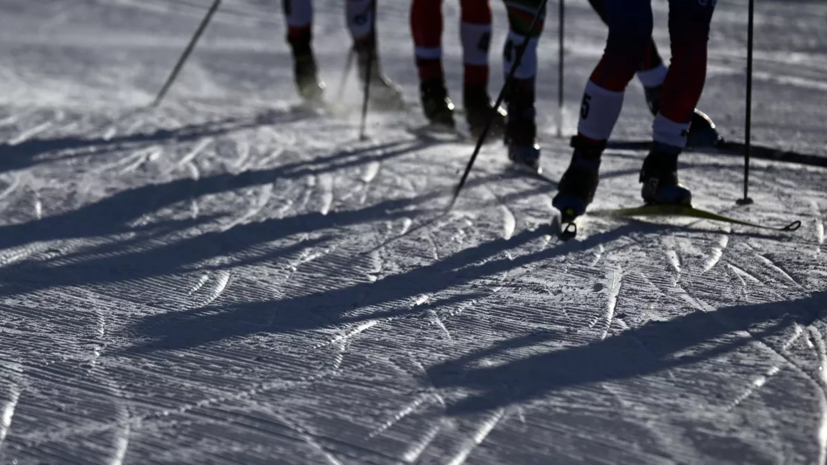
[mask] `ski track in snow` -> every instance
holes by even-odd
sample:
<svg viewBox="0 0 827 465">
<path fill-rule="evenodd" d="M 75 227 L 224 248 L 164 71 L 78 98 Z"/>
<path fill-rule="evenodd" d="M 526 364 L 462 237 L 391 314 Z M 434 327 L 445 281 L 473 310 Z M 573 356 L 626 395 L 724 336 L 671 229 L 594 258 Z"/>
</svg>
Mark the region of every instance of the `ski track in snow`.
<svg viewBox="0 0 827 465">
<path fill-rule="evenodd" d="M 817 463 L 823 464 L 827 459 L 827 376 L 823 367 L 827 366 L 827 347 L 819 331 L 811 325 L 808 329 L 816 342 L 815 347 L 819 360 L 818 374 L 814 375 L 789 356 L 774 348 L 761 338 L 755 336 L 750 330 L 745 330 L 746 335 L 773 354 L 781 358 L 789 365 L 811 380 L 818 391 L 820 407 L 820 419 L 817 437 L 819 441 L 819 459 Z M 730 327 L 729 322 L 720 318 L 712 307 L 707 303 L 692 297 L 682 288 L 677 287 L 681 297 L 697 309 L 711 315 L 722 325 Z M 757 387 L 753 381 L 753 390 L 766 384 L 765 378 Z M 761 380 L 760 376 L 757 380 Z"/>
<path fill-rule="evenodd" d="M 305 429 L 297 425 L 293 422 L 289 420 L 284 416 L 271 412 L 275 417 L 279 419 L 291 429 L 299 433 L 302 439 L 315 450 L 320 453 L 324 457 L 326 461 L 332 465 L 345 465 L 333 455 L 320 443 L 316 440 L 314 436 Z"/>
<path fill-rule="evenodd" d="M 516 226 L 516 221 L 513 213 L 506 205 L 501 205 L 501 209 L 503 216 L 503 238 L 508 241 L 513 236 Z"/>
<path fill-rule="evenodd" d="M 222 228 L 222 232 L 225 232 L 237 226 L 247 222 L 259 214 L 267 205 L 271 197 L 273 188 L 272 184 L 267 184 L 256 192 L 256 197 L 248 209 L 245 213 Z"/>
<path fill-rule="evenodd" d="M 288 47 L 266 38 L 285 32 L 276 7 L 248 0 L 223 5 L 161 107 L 146 107 L 209 5 L 155 0 L 82 3 L 77 5 L 11 0 L 0 7 L 3 98 L 0 111 L 0 353 L 0 456 L 11 463 L 266 463 L 290 460 L 324 463 L 512 463 L 518 458 L 539 463 L 712 463 L 743 460 L 827 463 L 827 347 L 824 340 L 823 169 L 758 160 L 753 163 L 755 204 L 737 215 L 761 222 L 787 214 L 806 219 L 802 232 L 787 234 L 664 218 L 629 221 L 584 218 L 577 239 L 560 242 L 549 229 L 553 186 L 511 173 L 501 143 L 486 144 L 452 212 L 444 212 L 473 146 L 415 135 L 408 129 L 425 121 L 417 104 L 418 82 L 410 56 L 409 5 L 389 1 L 379 11 L 383 68 L 414 105 L 409 111 L 368 113 L 369 142 L 357 140 L 361 91 L 351 78 L 338 111 L 308 111 L 297 104 Z M 776 41 L 755 46 L 761 69 L 756 75 L 756 144 L 825 156 L 824 117 L 827 62 L 815 48 L 827 6 L 771 2 L 758 16 L 757 32 Z M 719 4 L 711 44 L 711 71 L 700 107 L 714 116 L 727 139 L 742 139 L 741 91 L 743 76 L 743 5 Z M 569 40 L 564 133 L 574 133 L 582 86 L 603 49 L 606 30 L 584 1 L 569 8 Z M 704 208 L 729 214 L 743 167 L 740 158 L 686 151 L 680 174 Z M 340 45 L 349 41 L 338 1 L 316 0 L 314 47 L 322 76 L 330 85 L 345 64 Z M 596 206 L 611 208 L 635 204 L 640 152 L 611 149 L 605 158 Z M 556 137 L 556 82 L 538 85 L 538 114 L 546 173 L 559 180 L 571 149 Z M 652 124 L 639 87 L 632 85 L 615 136 L 618 142 L 647 138 Z M 446 33 L 444 52 L 451 95 L 461 88 L 459 35 Z M 446 25 L 459 24 L 459 6 L 444 4 Z M 654 0 L 655 16 L 665 20 L 666 0 Z M 507 28 L 495 27 L 491 43 L 502 44 Z M 497 22 L 506 16 L 501 2 L 492 5 Z M 538 64 L 545 75 L 557 65 L 547 59 Z M 774 94 L 790 105 L 765 105 Z"/>
<path fill-rule="evenodd" d="M 609 271 L 608 282 L 608 293 L 605 316 L 606 323 L 600 338 L 605 340 L 610 330 L 614 316 L 618 297 L 621 289 L 623 277 L 623 271 L 619 267 Z"/>
<path fill-rule="evenodd" d="M 439 434 L 441 432 L 443 425 L 441 421 L 437 425 L 430 428 L 428 430 L 422 439 L 418 442 L 413 444 L 409 450 L 402 455 L 402 459 L 407 463 L 416 463 L 422 454 Z"/>
<path fill-rule="evenodd" d="M 737 396 L 727 408 L 727 410 L 732 410 L 740 404 L 768 382 L 774 376 L 781 372 L 781 367 L 773 365 L 765 373 L 753 379 L 750 385 L 745 389 L 741 395 Z M 795 329 L 793 335 L 786 340 L 781 346 L 781 351 L 786 351 L 805 333 L 797 323 L 794 327 Z"/>
<path fill-rule="evenodd" d="M 22 132 L 17 136 L 9 140 L 8 143 L 13 146 L 18 145 L 45 131 L 49 129 L 53 126 L 53 122 L 49 121 L 41 124 L 37 126 L 26 130 Z"/>
<path fill-rule="evenodd" d="M 42 219 L 42 201 L 39 194 L 35 192 L 35 196 L 33 204 L 34 216 L 36 220 L 38 220 Z"/>
<path fill-rule="evenodd" d="M 440 317 L 439 317 L 438 313 L 432 310 L 428 311 L 432 315 L 434 323 L 439 327 L 448 339 L 452 339 L 451 335 L 447 328 Z"/>
<path fill-rule="evenodd" d="M 818 463 L 823 464 L 827 462 L 827 346 L 822 335 L 818 329 L 810 325 L 808 329 L 812 338 L 815 342 L 815 348 L 819 359 L 818 374 L 818 381 L 821 385 L 821 421 L 817 436 L 819 440 L 820 452 Z"/>
<path fill-rule="evenodd" d="M 0 192 L 0 200 L 2 200 L 9 196 L 16 191 L 20 184 L 20 177 L 18 173 L 12 173 L 12 179 L 8 186 Z"/>
<path fill-rule="evenodd" d="M 404 418 L 416 410 L 425 403 L 429 401 L 434 397 L 430 394 L 424 394 L 419 396 L 399 411 L 389 420 L 371 432 L 368 436 L 371 438 L 379 435 L 390 428 Z"/>
<path fill-rule="evenodd" d="M 357 326 L 353 329 L 344 334 L 332 339 L 326 343 L 315 346 L 314 349 L 317 349 L 325 346 L 338 344 L 346 341 L 377 325 L 382 321 L 380 320 L 371 320 Z"/>
<path fill-rule="evenodd" d="M 3 443 L 10 430 L 15 411 L 21 394 L 16 388 L 13 388 L 9 394 L 10 399 L 5 404 L 0 412 L 0 452 L 2 449 Z"/>
<path fill-rule="evenodd" d="M 319 175 L 319 186 L 321 193 L 321 200 L 322 204 L 320 209 L 320 213 L 326 216 L 330 211 L 334 199 L 333 190 L 333 180 L 331 175 Z"/>
<path fill-rule="evenodd" d="M 590 267 L 595 267 L 598 263 L 602 257 L 605 250 L 603 245 L 601 244 L 600 244 L 594 254 L 594 258 L 592 262 L 590 263 Z"/>
<path fill-rule="evenodd" d="M 792 284 L 798 287 L 802 287 L 801 283 L 790 275 L 789 273 L 782 268 L 772 260 L 760 254 L 754 255 L 769 268 L 773 270 L 778 274 L 782 276 Z"/>
<path fill-rule="evenodd" d="M 381 167 L 381 163 L 377 161 L 373 161 L 368 163 L 365 167 L 361 178 L 364 183 L 371 183 L 377 175 Z"/>
<path fill-rule="evenodd" d="M 720 260 L 723 255 L 723 252 L 729 244 L 729 235 L 720 235 L 716 244 L 711 250 L 710 255 L 704 264 L 703 269 L 703 273 L 709 272 Z"/>
<path fill-rule="evenodd" d="M 815 255 L 818 256 L 824 243 L 824 227 L 822 218 L 820 210 L 817 203 L 813 198 L 809 201 L 812 213 L 815 219 L 815 226 L 817 245 L 815 249 Z"/>
<path fill-rule="evenodd" d="M 197 144 L 187 153 L 179 160 L 176 163 L 176 167 L 190 166 L 194 166 L 193 161 L 210 146 L 213 142 L 213 138 L 206 138 Z"/>
<path fill-rule="evenodd" d="M 506 409 L 499 409 L 492 414 L 488 419 L 484 421 L 471 439 L 470 443 L 466 446 L 455 456 L 451 460 L 446 463 L 449 465 L 460 465 L 464 464 L 470 455 L 477 447 L 483 443 L 488 436 L 497 426 L 506 414 Z"/>
</svg>

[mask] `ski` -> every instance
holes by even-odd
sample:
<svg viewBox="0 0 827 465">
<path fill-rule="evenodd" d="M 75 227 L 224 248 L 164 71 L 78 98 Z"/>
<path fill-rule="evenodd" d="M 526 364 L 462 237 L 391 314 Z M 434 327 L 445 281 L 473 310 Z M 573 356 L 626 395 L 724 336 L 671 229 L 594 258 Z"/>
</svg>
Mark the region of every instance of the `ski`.
<svg viewBox="0 0 827 465">
<path fill-rule="evenodd" d="M 428 123 L 421 126 L 407 128 L 408 132 L 418 137 L 426 139 L 435 142 L 443 143 L 448 142 L 463 142 L 469 140 L 469 136 L 458 129 L 451 126 Z"/>
<path fill-rule="evenodd" d="M 688 217 L 728 223 L 766 230 L 770 230 L 786 232 L 790 232 L 798 230 L 801 226 L 801 222 L 797 220 L 785 226 L 781 227 L 770 226 L 736 219 L 689 206 L 671 205 L 645 205 L 634 208 L 626 208 L 602 210 L 588 212 L 590 216 L 607 217 L 666 216 Z"/>
<path fill-rule="evenodd" d="M 751 149 L 751 158 L 820 167 L 827 167 L 827 157 L 811 154 L 801 153 L 765 146 L 752 144 Z M 745 150 L 745 143 L 723 140 L 711 146 L 687 147 L 686 151 L 706 154 L 742 157 Z M 607 145 L 609 149 L 649 151 L 651 145 L 651 140 L 610 140 Z"/>
<path fill-rule="evenodd" d="M 357 112 L 354 107 L 339 103 L 324 101 L 313 102 L 303 101 L 303 102 L 293 105 L 289 108 L 290 113 L 321 117 L 322 116 L 342 117 Z"/>
</svg>

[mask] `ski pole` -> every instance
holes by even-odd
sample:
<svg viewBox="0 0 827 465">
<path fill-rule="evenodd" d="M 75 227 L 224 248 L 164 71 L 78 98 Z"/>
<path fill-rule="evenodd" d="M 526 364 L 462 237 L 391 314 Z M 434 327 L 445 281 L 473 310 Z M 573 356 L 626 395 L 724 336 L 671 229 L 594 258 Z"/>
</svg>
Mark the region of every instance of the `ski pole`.
<svg viewBox="0 0 827 465">
<path fill-rule="evenodd" d="M 449 206 L 448 210 L 452 209 L 465 183 L 490 129 L 493 119 L 494 114 L 503 101 L 507 90 L 528 47 L 528 44 L 545 10 L 548 0 L 542 0 L 537 12 L 534 17 L 530 25 L 528 32 L 521 46 L 518 47 L 516 56 L 494 105 L 493 106 L 482 132 L 477 141 L 476 146 L 461 178 L 459 183 L 455 189 L 452 200 Z"/>
<path fill-rule="evenodd" d="M 359 139 L 363 141 L 368 139 L 366 132 L 366 121 L 368 109 L 370 90 L 371 76 L 376 54 L 376 20 L 376 4 L 375 0 L 372 0 L 369 5 L 369 9 L 371 16 L 371 30 L 374 37 L 374 41 L 373 46 L 369 48 L 364 87 L 363 103 L 361 117 Z"/>
<path fill-rule="evenodd" d="M 751 147 L 751 130 L 752 96 L 753 53 L 754 31 L 754 0 L 749 0 L 748 15 L 748 40 L 747 63 L 746 109 L 745 128 L 745 138 L 744 155 L 745 159 L 744 172 L 744 195 L 742 199 L 738 199 L 736 203 L 739 205 L 748 205 L 753 203 L 753 200 L 748 196 Z"/>
<path fill-rule="evenodd" d="M 558 138 L 562 138 L 562 133 L 564 117 L 564 61 L 565 13 L 565 0 L 558 0 L 559 4 L 559 25 L 558 29 L 559 35 L 558 39 L 559 43 L 558 80 L 558 123 L 557 134 Z"/>
<path fill-rule="evenodd" d="M 169 89 L 177 77 L 184 64 L 195 47 L 198 41 L 220 5 L 221 0 L 216 0 L 213 4 L 202 21 L 199 27 L 185 50 L 162 88 L 151 106 L 158 107 Z"/>
</svg>

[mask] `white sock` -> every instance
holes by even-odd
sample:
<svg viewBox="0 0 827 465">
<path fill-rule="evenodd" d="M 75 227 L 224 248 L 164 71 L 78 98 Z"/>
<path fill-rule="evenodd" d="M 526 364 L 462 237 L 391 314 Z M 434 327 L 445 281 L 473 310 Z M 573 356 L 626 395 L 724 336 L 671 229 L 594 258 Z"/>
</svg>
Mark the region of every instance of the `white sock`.
<svg viewBox="0 0 827 465">
<path fill-rule="evenodd" d="M 581 106 L 580 117 L 578 127 L 578 132 L 589 138 L 597 140 L 608 140 L 619 117 L 623 104 L 624 92 L 617 92 L 604 89 L 588 80 Z"/>
<path fill-rule="evenodd" d="M 491 24 L 474 24 L 461 22 L 460 29 L 460 34 L 463 50 L 463 58 L 464 64 L 473 65 L 488 65 L 491 34 Z"/>
<path fill-rule="evenodd" d="M 371 34 L 373 22 L 372 19 L 371 0 L 346 0 L 346 18 L 348 27 L 354 40 L 366 37 Z"/>
<path fill-rule="evenodd" d="M 651 88 L 661 86 L 665 80 L 669 69 L 662 63 L 656 67 L 649 70 L 637 72 L 637 78 L 645 88 Z"/>
<path fill-rule="evenodd" d="M 691 123 L 675 123 L 659 113 L 655 118 L 653 125 L 653 137 L 654 141 L 683 149 L 686 147 L 688 131 Z"/>
<path fill-rule="evenodd" d="M 535 77 L 537 69 L 537 47 L 539 39 L 536 36 L 528 41 L 527 48 L 517 69 L 514 77 L 518 79 L 530 79 Z M 503 61 L 504 75 L 508 75 L 517 56 L 519 47 L 524 43 L 526 37 L 510 30 L 504 49 L 504 57 Z"/>
</svg>

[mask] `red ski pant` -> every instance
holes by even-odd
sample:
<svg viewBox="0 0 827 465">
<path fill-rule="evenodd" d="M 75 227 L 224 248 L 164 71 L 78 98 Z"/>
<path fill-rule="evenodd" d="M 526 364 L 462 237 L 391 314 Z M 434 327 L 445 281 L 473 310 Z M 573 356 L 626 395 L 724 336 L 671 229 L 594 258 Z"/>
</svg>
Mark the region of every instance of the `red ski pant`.
<svg viewBox="0 0 827 465">
<path fill-rule="evenodd" d="M 705 83 L 707 63 L 707 48 L 710 24 L 716 0 L 670 0 L 669 27 L 671 42 L 672 59 L 661 96 L 660 113 L 665 117 L 677 123 L 689 123 Z M 653 18 L 650 0 L 605 0 L 606 18 L 609 28 L 609 34 L 603 57 L 589 79 L 598 86 L 608 91 L 623 92 L 644 61 L 650 49 Z"/>
<path fill-rule="evenodd" d="M 465 85 L 487 85 L 489 75 L 488 56 L 490 45 L 492 16 L 489 0 L 460 0 L 461 14 L 460 34 L 463 47 Z M 424 81 L 443 78 L 441 51 L 443 27 L 442 0 L 413 0 L 411 8 L 411 29 L 414 41 L 416 57 L 420 80 Z"/>
</svg>

